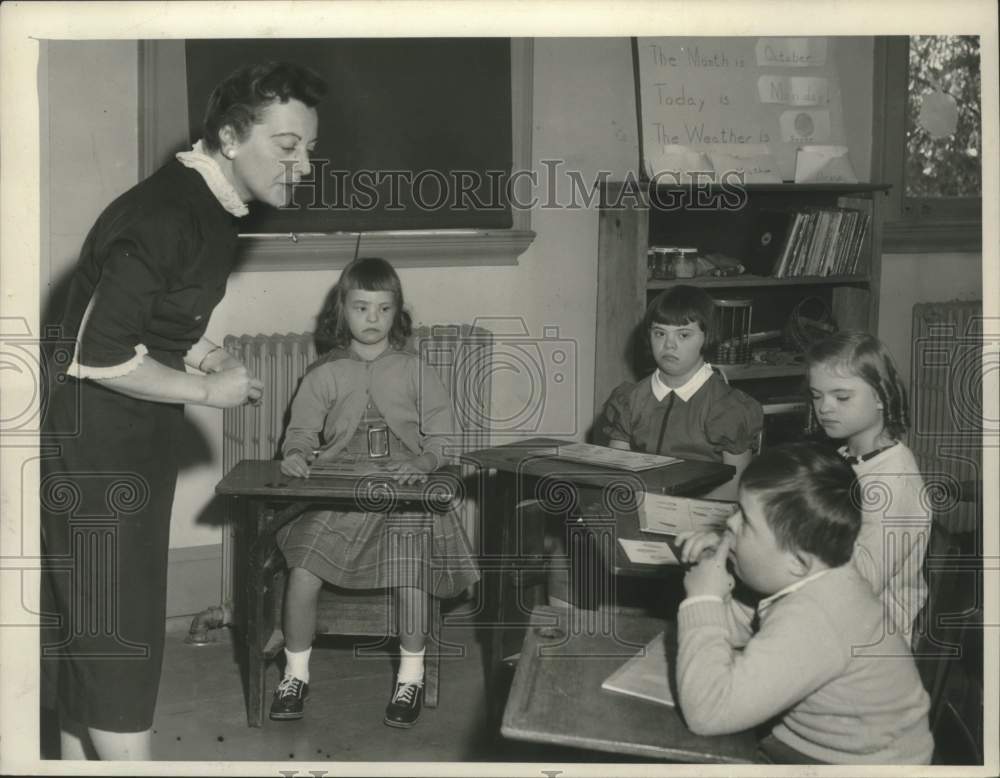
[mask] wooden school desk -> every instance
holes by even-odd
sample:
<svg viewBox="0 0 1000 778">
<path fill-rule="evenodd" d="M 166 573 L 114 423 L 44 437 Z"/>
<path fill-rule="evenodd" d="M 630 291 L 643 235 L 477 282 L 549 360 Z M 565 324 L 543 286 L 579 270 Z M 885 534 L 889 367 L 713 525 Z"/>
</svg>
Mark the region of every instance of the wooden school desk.
<svg viewBox="0 0 1000 778">
<path fill-rule="evenodd" d="M 272 623 L 272 611 L 266 607 L 270 577 L 275 553 L 274 536 L 280 528 L 296 518 L 306 509 L 320 506 L 356 509 L 360 506 L 373 510 L 382 510 L 390 493 L 398 507 L 417 505 L 432 511 L 443 511 L 448 508 L 457 490 L 458 468 L 443 468 L 429 475 L 426 483 L 402 485 L 383 476 L 312 476 L 307 479 L 282 475 L 278 460 L 244 460 L 237 464 L 216 486 L 216 493 L 244 503 L 248 513 L 236 519 L 237 551 L 234 566 L 239 581 L 235 591 L 242 598 L 237 607 L 237 616 L 245 631 L 248 670 L 247 715 L 249 725 L 258 727 L 262 725 L 266 655 L 266 649 L 273 634 L 281 625 Z"/>
<path fill-rule="evenodd" d="M 686 726 L 676 708 L 601 689 L 601 683 L 627 660 L 623 654 L 633 655 L 665 627 L 670 641 L 674 625 L 661 619 L 608 612 L 607 629 L 582 632 L 573 628 L 573 612 L 564 609 L 540 608 L 535 611 L 516 670 L 500 732 L 507 738 L 675 762 L 722 763 L 751 763 L 757 743 L 753 731 L 711 737 L 695 735 Z"/>
<path fill-rule="evenodd" d="M 611 557 L 611 544 L 621 553 L 616 537 L 636 538 L 640 535 L 634 508 L 634 492 L 643 490 L 676 495 L 699 494 L 729 480 L 735 471 L 730 466 L 712 462 L 686 461 L 636 473 L 553 459 L 554 448 L 566 442 L 542 437 L 462 454 L 462 460 L 478 469 L 482 528 L 479 552 L 482 607 L 485 613 L 484 627 L 491 632 L 486 651 L 488 713 L 492 724 L 498 725 L 503 702 L 501 676 L 504 658 L 521 651 L 521 643 L 535 603 L 526 583 L 544 581 L 546 559 L 542 543 L 545 529 L 536 522 L 519 521 L 518 503 L 534 498 L 567 504 L 575 492 L 586 515 L 580 525 L 604 547 L 599 553 L 587 556 L 585 576 L 598 588 L 612 591 L 615 573 L 662 573 L 662 566 L 631 565 L 626 558 Z"/>
</svg>

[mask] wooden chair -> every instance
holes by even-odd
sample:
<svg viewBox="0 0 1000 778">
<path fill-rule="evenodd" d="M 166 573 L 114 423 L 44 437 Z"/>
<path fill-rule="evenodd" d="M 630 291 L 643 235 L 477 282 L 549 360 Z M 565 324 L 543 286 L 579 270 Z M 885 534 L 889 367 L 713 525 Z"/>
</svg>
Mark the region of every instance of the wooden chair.
<svg viewBox="0 0 1000 778">
<path fill-rule="evenodd" d="M 466 325 L 434 325 L 415 329 L 412 345 L 425 361 L 435 368 L 451 395 L 459 431 L 458 441 L 462 452 L 488 446 L 490 433 L 492 333 Z M 349 590 L 324 585 L 318 608 L 317 635 L 375 636 L 381 639 L 355 648 L 357 657 L 383 648 L 397 631 L 392 589 Z M 260 557 L 263 562 L 248 574 L 258 577 L 266 598 L 265 613 L 269 614 L 269 622 L 259 632 L 267 637 L 262 653 L 262 663 L 275 658 L 283 648 L 282 611 L 287 570 L 281 553 L 272 540 L 271 547 Z M 430 630 L 425 661 L 424 705 L 434 708 L 438 702 L 440 662 L 444 649 L 440 637 L 442 620 L 440 599 L 431 598 Z M 469 491 L 458 512 L 473 544 L 478 531 L 478 508 L 473 495 Z M 249 689 L 247 694 L 259 698 L 250 701 L 249 710 L 263 711 L 265 691 L 258 687 Z M 469 469 L 463 466 L 463 474 L 467 475 Z"/>
<path fill-rule="evenodd" d="M 949 533 L 937 518 L 932 523 L 930 540 L 924 564 L 924 573 L 929 589 L 927 604 L 917 618 L 912 643 L 917 667 L 930 698 L 929 723 L 935 741 L 934 764 L 963 765 L 982 764 L 983 714 L 983 645 L 982 556 L 976 542 L 976 533 Z M 957 495 L 959 501 L 978 501 L 978 489 Z M 968 585 L 970 575 L 976 583 Z"/>
</svg>

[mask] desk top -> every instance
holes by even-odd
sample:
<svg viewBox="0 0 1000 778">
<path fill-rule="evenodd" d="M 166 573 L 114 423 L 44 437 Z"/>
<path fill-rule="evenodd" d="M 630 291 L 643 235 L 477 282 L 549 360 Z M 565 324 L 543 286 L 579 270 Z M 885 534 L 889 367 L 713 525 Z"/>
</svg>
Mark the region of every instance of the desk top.
<svg viewBox="0 0 1000 778">
<path fill-rule="evenodd" d="M 216 493 L 221 495 L 292 500 L 345 500 L 370 501 L 373 509 L 385 510 L 378 507 L 391 501 L 424 503 L 431 510 L 443 510 L 462 489 L 457 467 L 442 468 L 429 475 L 426 483 L 402 485 L 384 474 L 364 475 L 312 476 L 308 478 L 295 478 L 282 475 L 279 460 L 242 460 L 216 486 Z"/>
<path fill-rule="evenodd" d="M 545 607 L 536 609 L 532 616 L 533 625 L 527 632 L 503 718 L 501 733 L 508 738 L 679 762 L 720 763 L 744 763 L 752 761 L 757 741 L 752 731 L 730 735 L 709 737 L 695 735 L 684 724 L 676 708 L 604 690 L 600 684 L 660 631 L 673 629 L 671 624 L 652 617 L 617 614 L 611 611 L 583 612 Z M 556 624 L 565 634 L 561 637 L 545 637 L 553 628 L 538 627 L 542 624 Z M 573 630 L 574 619 L 582 620 Z"/>
<path fill-rule="evenodd" d="M 689 460 L 684 460 L 670 465 L 637 472 L 607 468 L 554 458 L 555 448 L 568 442 L 563 440 L 539 437 L 467 453 L 460 456 L 465 463 L 533 477 L 549 477 L 558 478 L 582 485 L 611 488 L 618 484 L 665 494 L 690 495 L 702 493 L 728 481 L 736 471 L 733 467 L 721 463 Z"/>
</svg>

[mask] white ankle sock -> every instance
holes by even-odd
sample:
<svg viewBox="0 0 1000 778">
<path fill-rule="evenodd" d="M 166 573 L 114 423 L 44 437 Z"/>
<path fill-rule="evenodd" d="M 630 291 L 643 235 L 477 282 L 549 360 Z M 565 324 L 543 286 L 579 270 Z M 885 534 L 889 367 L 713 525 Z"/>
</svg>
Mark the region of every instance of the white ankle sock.
<svg viewBox="0 0 1000 778">
<path fill-rule="evenodd" d="M 291 651 L 285 647 L 284 651 L 286 659 L 286 664 L 285 673 L 301 680 L 305 683 L 309 683 L 309 661 L 311 653 L 311 647 L 301 651 L 295 652 Z"/>
<path fill-rule="evenodd" d="M 425 649 L 422 649 L 418 652 L 410 652 L 400 646 L 400 664 L 397 678 L 397 682 L 404 683 L 422 683 L 424 672 L 424 659 Z"/>
</svg>

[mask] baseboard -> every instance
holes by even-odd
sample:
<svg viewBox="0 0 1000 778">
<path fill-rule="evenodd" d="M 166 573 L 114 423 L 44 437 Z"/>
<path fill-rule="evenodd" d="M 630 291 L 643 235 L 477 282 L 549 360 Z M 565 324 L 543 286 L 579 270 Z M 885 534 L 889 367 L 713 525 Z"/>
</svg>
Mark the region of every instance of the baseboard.
<svg viewBox="0 0 1000 778">
<path fill-rule="evenodd" d="M 166 612 L 167 618 L 196 614 L 208 607 L 220 605 L 221 595 L 222 555 L 222 543 L 209 545 L 169 549 Z"/>
</svg>

